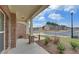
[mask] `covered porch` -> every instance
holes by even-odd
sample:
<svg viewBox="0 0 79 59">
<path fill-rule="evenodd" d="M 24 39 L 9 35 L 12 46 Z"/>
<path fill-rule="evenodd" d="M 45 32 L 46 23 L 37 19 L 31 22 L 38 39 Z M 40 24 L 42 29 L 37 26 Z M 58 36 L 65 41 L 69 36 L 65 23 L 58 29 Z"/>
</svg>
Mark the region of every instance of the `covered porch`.
<svg viewBox="0 0 79 59">
<path fill-rule="evenodd" d="M 7 37 L 3 39 L 6 41 L 3 42 L 4 46 L 4 47 L 1 53 L 27 53 L 25 54 L 30 53 L 32 54 L 33 53 L 41 54 L 39 53 L 47 53 L 45 54 L 49 53 L 37 44 L 33 42 L 35 41 L 32 40 L 33 36 L 33 26 L 32 19 L 36 16 L 42 11 L 49 6 L 45 5 L 8 5 L 10 6 L 5 7 L 7 6 L 1 6 L 1 8 L 3 8 L 5 13 L 6 13 L 7 18 L 8 16 L 8 20 L 6 20 L 6 23 L 5 28 L 6 26 L 5 30 L 6 28 L 5 32 L 6 30 L 5 34 L 7 34 L 3 37 Z M 38 37 L 37 41 L 39 39 Z M 22 39 L 19 39 L 20 38 Z"/>
</svg>

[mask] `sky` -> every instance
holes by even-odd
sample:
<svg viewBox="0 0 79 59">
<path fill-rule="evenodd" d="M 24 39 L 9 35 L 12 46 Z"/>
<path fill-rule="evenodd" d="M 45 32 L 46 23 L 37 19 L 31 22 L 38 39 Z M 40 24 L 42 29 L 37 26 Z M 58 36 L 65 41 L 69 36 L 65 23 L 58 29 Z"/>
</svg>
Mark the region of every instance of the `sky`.
<svg viewBox="0 0 79 59">
<path fill-rule="evenodd" d="M 45 23 L 48 22 L 54 22 L 60 25 L 65 25 L 69 27 L 71 26 L 71 12 L 73 12 L 73 21 L 74 27 L 79 27 L 79 5 L 52 5 L 50 6 L 43 11 L 34 18 L 33 19 L 33 27 L 41 27 L 47 24 Z"/>
</svg>

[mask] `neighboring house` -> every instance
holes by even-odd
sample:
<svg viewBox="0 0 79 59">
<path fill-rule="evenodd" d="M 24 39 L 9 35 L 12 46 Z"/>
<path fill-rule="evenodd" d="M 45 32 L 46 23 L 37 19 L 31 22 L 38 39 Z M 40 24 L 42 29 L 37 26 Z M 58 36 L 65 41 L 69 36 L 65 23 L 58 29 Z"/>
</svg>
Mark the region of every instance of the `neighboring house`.
<svg viewBox="0 0 79 59">
<path fill-rule="evenodd" d="M 34 29 L 33 27 L 33 32 L 38 32 L 42 30 L 42 27 L 35 27 Z"/>
<path fill-rule="evenodd" d="M 63 25 L 55 25 L 57 26 L 53 25 L 47 25 L 43 26 L 43 29 L 46 30 L 67 30 L 69 28 Z"/>
</svg>

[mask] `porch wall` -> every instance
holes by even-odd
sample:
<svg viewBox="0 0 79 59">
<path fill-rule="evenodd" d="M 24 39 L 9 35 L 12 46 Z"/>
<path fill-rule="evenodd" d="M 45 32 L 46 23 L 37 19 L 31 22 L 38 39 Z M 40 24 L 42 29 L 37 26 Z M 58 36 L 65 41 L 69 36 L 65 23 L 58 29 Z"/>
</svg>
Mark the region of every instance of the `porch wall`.
<svg viewBox="0 0 79 59">
<path fill-rule="evenodd" d="M 16 38 L 19 39 L 17 38 L 22 38 L 26 39 L 26 25 L 21 23 L 18 23 L 17 21 L 16 26 Z"/>
<path fill-rule="evenodd" d="M 8 6 L 4 5 L 0 5 L 0 9 L 5 13 L 5 49 L 9 48 L 8 47 L 9 34 L 9 28 L 8 23 L 10 19 L 10 12 Z"/>
<path fill-rule="evenodd" d="M 6 17 L 5 18 L 5 43 L 4 41 L 5 45 L 5 49 L 7 49 L 9 47 L 13 48 L 16 47 L 16 14 L 10 12 L 10 11 L 7 5 L 0 5 L 0 9 L 4 12 Z M 9 25 L 10 25 L 10 26 L 9 27 Z"/>
</svg>

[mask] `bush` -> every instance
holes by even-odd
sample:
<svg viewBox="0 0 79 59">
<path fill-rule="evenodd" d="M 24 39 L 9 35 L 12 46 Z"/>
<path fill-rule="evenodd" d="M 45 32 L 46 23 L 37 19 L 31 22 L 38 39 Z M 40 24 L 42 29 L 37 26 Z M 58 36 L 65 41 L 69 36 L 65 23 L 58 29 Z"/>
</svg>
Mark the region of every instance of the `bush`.
<svg viewBox="0 0 79 59">
<path fill-rule="evenodd" d="M 48 38 L 50 37 L 45 37 L 44 42 L 45 46 L 46 45 L 48 44 L 50 39 Z"/>
<path fill-rule="evenodd" d="M 57 46 L 57 48 L 59 51 L 59 53 L 64 53 L 65 48 L 63 44 L 61 43 L 60 42 Z"/>
<path fill-rule="evenodd" d="M 70 43 L 73 49 L 75 50 L 78 46 L 78 45 L 75 41 L 71 41 Z"/>
</svg>

